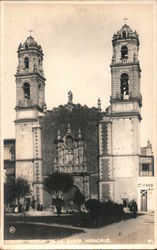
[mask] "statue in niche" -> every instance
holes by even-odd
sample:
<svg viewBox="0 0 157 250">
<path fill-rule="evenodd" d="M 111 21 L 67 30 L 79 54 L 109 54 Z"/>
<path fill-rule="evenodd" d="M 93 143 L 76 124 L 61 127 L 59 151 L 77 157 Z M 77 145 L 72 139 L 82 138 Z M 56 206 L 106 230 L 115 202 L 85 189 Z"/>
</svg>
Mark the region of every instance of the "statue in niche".
<svg viewBox="0 0 157 250">
<path fill-rule="evenodd" d="M 37 72 L 37 66 L 35 62 L 34 67 L 34 72 Z"/>
</svg>

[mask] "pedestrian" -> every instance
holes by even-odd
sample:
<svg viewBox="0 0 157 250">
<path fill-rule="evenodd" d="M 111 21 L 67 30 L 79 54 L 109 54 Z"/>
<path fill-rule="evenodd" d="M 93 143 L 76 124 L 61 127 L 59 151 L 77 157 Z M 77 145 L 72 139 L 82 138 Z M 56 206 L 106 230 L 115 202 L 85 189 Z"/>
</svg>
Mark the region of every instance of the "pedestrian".
<svg viewBox="0 0 157 250">
<path fill-rule="evenodd" d="M 22 213 L 22 206 L 23 205 L 19 204 L 18 209 L 19 213 Z"/>
<path fill-rule="evenodd" d="M 137 213 L 138 209 L 136 201 L 133 201 L 133 205 L 131 206 L 133 206 L 132 211 L 133 218 L 136 218 L 137 217 Z"/>
<path fill-rule="evenodd" d="M 123 219 L 124 221 L 128 219 L 129 209 L 128 205 L 124 206 L 123 207 Z"/>
<path fill-rule="evenodd" d="M 37 203 L 37 211 L 40 211 L 40 205 L 41 204 Z"/>
<path fill-rule="evenodd" d="M 15 213 L 18 213 L 18 206 L 15 206 L 15 211 L 14 209 Z"/>
<path fill-rule="evenodd" d="M 62 200 L 61 199 L 57 197 L 55 200 L 55 204 L 57 212 L 57 215 L 60 216 L 62 207 L 61 204 Z"/>
<path fill-rule="evenodd" d="M 133 218 L 136 218 L 137 217 L 137 213 L 138 209 L 137 204 L 135 200 L 132 200 L 129 205 L 129 208 Z"/>
</svg>

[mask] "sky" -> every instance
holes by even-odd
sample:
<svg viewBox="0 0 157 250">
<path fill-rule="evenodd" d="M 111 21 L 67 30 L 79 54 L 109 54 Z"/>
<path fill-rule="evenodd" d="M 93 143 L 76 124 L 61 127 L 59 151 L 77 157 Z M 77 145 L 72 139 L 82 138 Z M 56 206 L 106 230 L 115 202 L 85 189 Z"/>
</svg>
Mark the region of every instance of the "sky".
<svg viewBox="0 0 157 250">
<path fill-rule="evenodd" d="M 155 83 L 155 20 L 154 1 L 143 2 L 145 1 L 117 2 L 114 1 L 90 2 L 19 2 L 2 2 L 1 9 L 2 37 L 1 36 L 2 46 L 1 68 L 2 70 L 2 86 L 1 90 L 2 96 L 2 133 L 4 138 L 15 138 L 15 126 L 14 122 L 15 118 L 16 90 L 15 75 L 18 64 L 17 50 L 19 43 L 24 43 L 29 35 L 29 29 L 33 30 L 32 36 L 42 47 L 44 54 L 44 60 L 43 64 L 46 81 L 46 102 L 48 109 L 67 103 L 68 99 L 68 91 L 71 90 L 73 94 L 73 102 L 91 107 L 97 106 L 98 96 L 101 100 L 103 111 L 110 105 L 109 101 L 111 93 L 111 78 L 110 67 L 112 56 L 112 36 L 116 32 L 124 25 L 124 17 L 128 18 L 127 22 L 131 29 L 137 31 L 140 41 L 139 58 L 142 71 L 141 76 L 141 91 L 143 98 L 141 132 L 141 145 L 145 146 L 148 137 L 154 145 L 155 121 L 155 108 L 156 104 L 155 97 L 156 88 Z"/>
</svg>

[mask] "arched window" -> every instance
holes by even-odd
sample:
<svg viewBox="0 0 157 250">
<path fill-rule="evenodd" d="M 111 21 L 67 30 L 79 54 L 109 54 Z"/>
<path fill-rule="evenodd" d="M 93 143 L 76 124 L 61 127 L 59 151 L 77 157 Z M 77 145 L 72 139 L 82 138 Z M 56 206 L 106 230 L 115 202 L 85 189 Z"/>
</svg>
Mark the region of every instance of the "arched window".
<svg viewBox="0 0 157 250">
<path fill-rule="evenodd" d="M 121 82 L 121 99 L 128 99 L 129 93 L 129 85 L 128 81 L 129 79 L 128 74 L 124 73 L 123 73 L 120 78 Z"/>
<path fill-rule="evenodd" d="M 30 84 L 28 83 L 24 83 L 23 87 L 24 91 L 24 98 L 26 99 L 30 99 Z"/>
<path fill-rule="evenodd" d="M 25 68 L 28 69 L 29 69 L 29 58 L 27 56 L 24 60 Z"/>
<path fill-rule="evenodd" d="M 66 144 L 68 148 L 72 148 L 73 146 L 73 138 L 72 137 L 68 135 L 66 138 Z"/>
<path fill-rule="evenodd" d="M 121 49 L 121 58 L 124 59 L 128 58 L 128 50 L 127 46 L 122 46 Z"/>
</svg>

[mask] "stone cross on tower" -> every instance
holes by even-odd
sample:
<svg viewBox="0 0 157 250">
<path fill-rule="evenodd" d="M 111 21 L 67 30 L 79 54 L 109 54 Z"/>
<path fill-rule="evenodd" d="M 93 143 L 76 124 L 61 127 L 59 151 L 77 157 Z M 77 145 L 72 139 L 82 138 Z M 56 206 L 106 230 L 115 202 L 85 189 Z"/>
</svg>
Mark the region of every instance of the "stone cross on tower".
<svg viewBox="0 0 157 250">
<path fill-rule="evenodd" d="M 34 31 L 30 29 L 28 32 L 30 33 L 30 35 L 31 37 L 31 33 Z"/>
<path fill-rule="evenodd" d="M 126 17 L 123 18 L 123 19 L 125 23 L 126 25 L 127 23 L 128 18 Z"/>
</svg>

